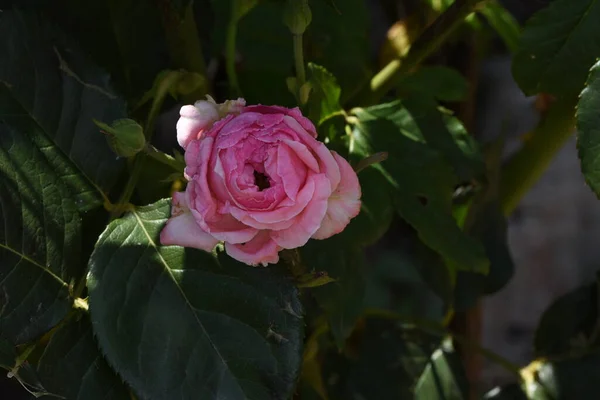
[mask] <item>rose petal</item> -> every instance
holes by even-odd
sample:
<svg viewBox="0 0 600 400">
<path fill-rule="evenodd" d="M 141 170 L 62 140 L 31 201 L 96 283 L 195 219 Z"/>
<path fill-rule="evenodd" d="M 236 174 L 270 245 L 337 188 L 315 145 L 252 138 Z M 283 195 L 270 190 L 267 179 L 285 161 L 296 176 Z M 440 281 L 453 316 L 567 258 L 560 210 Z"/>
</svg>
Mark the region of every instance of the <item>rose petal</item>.
<svg viewBox="0 0 600 400">
<path fill-rule="evenodd" d="M 180 113 L 180 118 L 177 123 L 176 127 L 177 133 L 177 138 L 178 142 L 182 148 L 186 149 L 190 141 L 199 139 L 199 138 L 204 131 L 210 128 L 215 121 L 219 119 L 219 115 L 215 104 L 207 101 L 200 101 L 193 105 L 186 105 L 181 108 Z"/>
<path fill-rule="evenodd" d="M 360 199 L 361 195 L 361 190 L 357 175 L 345 159 L 332 150 L 333 157 L 339 166 L 341 174 L 341 179 L 338 186 L 329 199 L 328 203 L 327 212 L 321 224 L 321 226 L 311 237 L 315 239 L 325 239 L 343 231 L 352 218 L 356 217 L 360 211 L 361 203 Z"/>
<path fill-rule="evenodd" d="M 216 204 L 210 195 L 204 191 L 201 185 L 197 183 L 196 178 L 189 183 L 186 192 L 189 193 L 190 199 L 194 199 L 193 203 L 192 212 L 199 227 L 220 241 L 226 241 L 232 243 L 242 243 L 251 240 L 259 231 L 244 224 L 234 218 L 228 214 L 223 215 L 217 212 L 216 208 Z"/>
<path fill-rule="evenodd" d="M 279 261 L 278 253 L 280 249 L 274 241 L 270 237 L 268 231 L 261 231 L 249 242 L 242 244 L 237 244 L 225 243 L 225 249 L 228 255 L 237 260 L 249 265 L 255 266 L 261 264 L 265 266 L 270 263 L 274 264 Z"/>
<path fill-rule="evenodd" d="M 277 149 L 277 156 L 276 175 L 280 178 L 286 194 L 291 200 L 295 201 L 297 193 L 305 182 L 307 174 L 306 167 L 300 160 L 296 153 L 287 145 L 280 145 Z"/>
<path fill-rule="evenodd" d="M 297 121 L 302 127 L 305 130 L 312 136 L 316 138 L 317 136 L 316 130 L 312 122 L 308 118 L 304 117 L 298 107 L 291 109 L 279 106 L 252 105 L 244 108 L 244 112 L 254 112 L 262 114 L 281 114 L 289 116 Z"/>
<path fill-rule="evenodd" d="M 160 241 L 162 245 L 176 245 L 186 247 L 198 248 L 207 251 L 211 251 L 219 241 L 201 229 L 196 222 L 192 214 L 189 210 L 171 217 L 167 222 L 160 234 Z"/>
<path fill-rule="evenodd" d="M 271 232 L 271 237 L 281 248 L 292 249 L 305 245 L 311 237 L 320 227 L 328 208 L 328 199 L 331 194 L 330 184 L 328 179 L 324 174 L 314 175 L 315 187 L 314 195 L 311 200 L 301 213 L 293 219 L 294 223 L 287 229 Z"/>
<path fill-rule="evenodd" d="M 231 214 L 237 219 L 247 225 L 259 229 L 273 229 L 277 230 L 286 229 L 293 224 L 293 219 L 305 208 L 312 198 L 315 191 L 315 180 L 310 178 L 316 174 L 311 173 L 307 178 L 306 183 L 298 193 L 295 202 L 290 201 L 287 198 L 287 203 L 283 202 L 276 208 L 270 211 L 251 211 L 232 206 L 230 210 Z"/>
<path fill-rule="evenodd" d="M 317 173 L 321 172 L 320 170 L 318 161 L 306 146 L 306 145 L 300 142 L 288 140 L 283 141 L 283 143 L 296 153 L 296 154 L 305 165 L 313 171 Z"/>
<path fill-rule="evenodd" d="M 307 133 L 297 121 L 287 115 L 284 119 L 284 122 L 297 133 L 300 139 L 308 148 L 314 152 L 318 161 L 320 167 L 318 172 L 326 173 L 331 183 L 332 191 L 339 185 L 340 175 L 339 168 L 328 148 L 323 143 L 318 141 Z"/>
</svg>

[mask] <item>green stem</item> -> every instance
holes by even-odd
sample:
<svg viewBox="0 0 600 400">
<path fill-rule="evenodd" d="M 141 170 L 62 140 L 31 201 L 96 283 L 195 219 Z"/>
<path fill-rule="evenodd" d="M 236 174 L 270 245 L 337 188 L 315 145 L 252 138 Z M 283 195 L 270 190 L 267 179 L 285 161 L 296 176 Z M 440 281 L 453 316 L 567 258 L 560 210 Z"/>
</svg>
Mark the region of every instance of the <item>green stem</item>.
<svg viewBox="0 0 600 400">
<path fill-rule="evenodd" d="M 574 131 L 574 111 L 576 99 L 569 98 L 557 100 L 547 109 L 543 118 L 522 147 L 508 162 L 501 172 L 499 200 L 503 211 L 505 215 L 510 215 L 526 193 L 538 180 L 554 157 Z"/>
<path fill-rule="evenodd" d="M 111 213 L 110 219 L 111 221 L 119 217 L 122 213 L 126 211 L 129 205 L 129 201 L 134 191 L 140 176 L 143 169 L 142 167 L 146 158 L 146 154 L 142 152 L 137 154 L 134 160 L 132 170 L 124 190 L 121 195 L 117 203 Z"/>
<path fill-rule="evenodd" d="M 173 157 L 160 151 L 150 144 L 146 144 L 144 151 L 147 155 L 155 160 L 172 168 L 176 171 L 183 173 L 184 167 L 185 169 L 185 164 L 183 164 L 179 161 Z"/>
<path fill-rule="evenodd" d="M 179 74 L 175 71 L 165 75 L 158 87 L 144 127 L 144 132 L 146 139 L 146 143 L 150 143 L 154 130 L 155 120 L 169 91 L 169 88 L 179 80 Z M 124 190 L 121 195 L 118 202 L 111 213 L 110 221 L 117 218 L 128 208 L 130 199 L 134 192 L 136 186 L 141 174 L 147 156 L 145 152 L 140 152 L 134 158 L 132 170 Z"/>
<path fill-rule="evenodd" d="M 466 17 L 474 11 L 476 6 L 484 0 L 457 0 L 432 23 L 417 39 L 412 45 L 409 52 L 404 59 L 394 59 L 377 74 L 372 79 L 368 87 L 359 94 L 359 103 L 365 106 L 376 104 L 388 91 L 394 87 L 402 76 L 410 72 L 432 54 L 449 38 L 452 33 L 463 21 Z"/>
<path fill-rule="evenodd" d="M 236 43 L 238 22 L 237 13 L 234 7 L 230 21 L 227 28 L 225 54 L 226 70 L 228 77 L 230 89 L 230 95 L 232 98 L 236 98 L 240 96 L 241 92 L 237 75 L 235 61 L 236 63 Z"/>
<path fill-rule="evenodd" d="M 306 77 L 304 61 L 303 50 L 303 34 L 293 34 L 293 44 L 295 64 L 297 79 L 298 88 L 302 87 L 306 81 Z"/>
</svg>

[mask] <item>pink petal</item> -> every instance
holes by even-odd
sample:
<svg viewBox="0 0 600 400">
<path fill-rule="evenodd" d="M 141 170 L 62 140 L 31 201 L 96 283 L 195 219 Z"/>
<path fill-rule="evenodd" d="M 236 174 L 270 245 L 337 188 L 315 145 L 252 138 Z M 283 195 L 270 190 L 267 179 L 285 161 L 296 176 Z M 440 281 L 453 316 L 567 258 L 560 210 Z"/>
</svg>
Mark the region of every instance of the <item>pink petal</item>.
<svg viewBox="0 0 600 400">
<path fill-rule="evenodd" d="M 249 242 L 242 244 L 235 244 L 225 243 L 225 249 L 228 255 L 237 260 L 249 265 L 255 266 L 261 264 L 265 266 L 270 263 L 274 264 L 279 261 L 278 253 L 280 249 L 274 241 L 270 237 L 268 231 L 261 231 Z"/>
<path fill-rule="evenodd" d="M 291 249 L 303 246 L 320 227 L 328 208 L 328 198 L 330 197 L 331 191 L 329 180 L 324 174 L 314 175 L 315 187 L 314 195 L 311 200 L 303 211 L 298 216 L 293 219 L 294 223 L 287 229 L 276 231 L 272 231 L 271 237 L 281 248 Z"/>
<path fill-rule="evenodd" d="M 219 241 L 201 229 L 196 222 L 191 212 L 184 212 L 169 219 L 160 234 L 160 241 L 162 245 L 175 245 L 200 249 L 207 251 L 211 251 Z"/>
<path fill-rule="evenodd" d="M 298 193 L 295 202 L 287 199 L 288 203 L 283 202 L 276 208 L 270 211 L 251 211 L 232 206 L 230 210 L 231 214 L 237 219 L 247 225 L 259 229 L 286 229 L 293 224 L 293 220 L 307 205 L 311 200 L 315 191 L 315 180 L 310 178 L 316 174 L 311 173 L 307 178 L 306 182 L 302 188 Z"/>
<path fill-rule="evenodd" d="M 276 173 L 280 178 L 286 194 L 291 200 L 296 200 L 296 196 L 300 188 L 305 182 L 307 174 L 306 167 L 300 160 L 296 153 L 287 146 L 283 144 L 277 147 L 277 155 L 276 160 L 277 164 L 276 169 Z"/>
<path fill-rule="evenodd" d="M 361 195 L 361 190 L 357 175 L 345 159 L 332 151 L 335 160 L 339 166 L 341 177 L 340 183 L 329 199 L 328 203 L 327 212 L 322 222 L 321 226 L 311 237 L 315 239 L 325 239 L 343 231 L 350 221 L 359 214 L 361 205 L 360 199 Z"/>
<path fill-rule="evenodd" d="M 205 101 L 200 101 L 193 105 L 186 105 L 181 108 L 180 113 L 180 118 L 177 123 L 176 127 L 177 133 L 177 138 L 178 142 L 182 148 L 186 149 L 189 143 L 193 140 L 197 140 L 205 130 L 209 129 L 213 122 L 219 119 L 219 115 L 216 106 L 209 102 Z"/>
<path fill-rule="evenodd" d="M 318 162 L 314 156 L 310 151 L 305 144 L 297 141 L 286 140 L 282 142 L 285 143 L 292 150 L 293 150 L 303 163 L 314 172 L 319 173 L 320 171 Z"/>
<path fill-rule="evenodd" d="M 242 243 L 251 240 L 258 232 L 258 230 L 248 226 L 235 219 L 230 215 L 217 213 L 216 204 L 208 192 L 206 192 L 200 184 L 195 179 L 188 184 L 186 191 L 194 202 L 192 213 L 196 221 L 200 228 L 220 241 L 227 241 L 231 243 Z"/>
<path fill-rule="evenodd" d="M 290 117 L 284 117 L 284 122 L 297 133 L 302 143 L 304 143 L 316 156 L 320 167 L 318 171 L 327 174 L 328 178 L 330 179 L 332 190 L 335 190 L 340 180 L 340 173 L 339 168 L 328 148 L 323 143 L 318 141 L 309 135 L 296 120 Z"/>
<path fill-rule="evenodd" d="M 296 120 L 302 127 L 305 130 L 312 136 L 316 138 L 317 136 L 316 130 L 312 122 L 308 118 L 304 117 L 298 107 L 291 109 L 279 106 L 252 105 L 252 106 L 245 107 L 243 112 L 256 112 L 264 115 L 267 114 L 282 114 L 290 117 Z"/>
</svg>

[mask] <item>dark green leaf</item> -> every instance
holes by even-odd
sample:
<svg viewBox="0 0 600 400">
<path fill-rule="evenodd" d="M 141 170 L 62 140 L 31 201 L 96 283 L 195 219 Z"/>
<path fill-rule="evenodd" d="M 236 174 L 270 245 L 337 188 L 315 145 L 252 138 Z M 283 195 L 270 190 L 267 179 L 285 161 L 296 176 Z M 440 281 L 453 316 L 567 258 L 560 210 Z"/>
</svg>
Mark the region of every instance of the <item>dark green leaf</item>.
<svg viewBox="0 0 600 400">
<path fill-rule="evenodd" d="M 339 101 L 341 91 L 334 76 L 321 66 L 309 62 L 308 67 L 308 82 L 310 82 L 311 90 L 307 106 L 308 110 L 308 117 L 318 126 L 326 119 L 336 112 L 342 111 Z"/>
<path fill-rule="evenodd" d="M 350 242 L 363 246 L 367 246 L 376 243 L 387 231 L 393 220 L 395 212 L 393 203 L 392 192 L 385 178 L 380 172 L 373 168 L 365 168 L 358 175 L 362 193 L 361 202 L 361 211 L 359 215 L 355 217 L 341 234 Z"/>
<path fill-rule="evenodd" d="M 422 374 L 432 353 L 439 343 L 439 338 L 423 333 L 416 329 L 390 321 L 369 318 L 365 322 L 365 328 L 352 341 L 359 341 L 352 349 L 353 356 L 348 358 L 336 352 L 328 353 L 324 359 L 324 381 L 328 383 L 328 390 L 331 399 L 362 399 L 369 400 L 392 399 L 412 399 L 416 382 Z"/>
<path fill-rule="evenodd" d="M 324 271 L 336 281 L 320 287 L 310 289 L 320 306 L 325 310 L 333 336 L 338 346 L 342 348 L 345 340 L 350 334 L 363 309 L 363 303 L 365 290 L 364 265 L 364 253 L 361 248 L 344 241 L 343 236 L 339 235 L 323 241 L 312 240 L 301 249 L 301 261 L 309 270 Z"/>
<path fill-rule="evenodd" d="M 185 2 L 185 0 L 167 0 L 159 2 L 140 0 L 112 0 L 85 2 L 74 0 L 44 0 L 41 9 L 54 22 L 85 49 L 95 63 L 109 71 L 119 89 L 126 95 L 128 100 L 136 100 L 151 87 L 154 78 L 161 70 L 171 67 L 179 67 L 170 65 L 168 51 L 161 16 L 175 17 L 173 23 L 180 23 L 177 17 L 181 15 L 174 7 L 176 2 Z M 159 3 L 165 8 L 159 9 Z"/>
<path fill-rule="evenodd" d="M 21 111 L 18 104 L 6 102 L 5 88 L 0 85 L 0 96 L 3 114 L 0 118 L 0 214 L 3 220 L 0 229 L 0 332 L 14 344 L 33 340 L 57 324 L 70 310 L 69 284 L 77 282 L 84 271 L 80 257 L 81 245 L 81 223 L 75 202 L 71 197 L 62 175 L 56 172 L 77 174 L 72 166 L 56 155 L 56 148 L 47 142 L 44 134 L 34 120 Z"/>
<path fill-rule="evenodd" d="M 519 49 L 513 60 L 513 73 L 515 79 L 525 94 L 530 95 L 542 92 L 567 96 L 575 95 L 581 91 L 589 69 L 600 53 L 600 26 L 597 22 L 600 18 L 600 4 L 595 0 L 555 0 L 546 8 L 536 13 L 526 25 L 521 37 Z"/>
<path fill-rule="evenodd" d="M 283 2 L 260 1 L 252 10 L 239 21 L 236 44 L 238 56 L 237 72 L 242 92 L 248 103 L 276 104 L 287 106 L 295 105 L 294 98 L 287 88 L 286 78 L 294 76 L 294 64 L 292 35 L 282 21 L 283 9 Z M 339 13 L 323 2 L 311 2 L 312 21 L 304 35 L 305 53 L 306 61 L 315 63 L 324 67 L 335 76 L 342 91 L 342 102 L 357 91 L 370 76 L 368 68 L 369 57 L 368 53 L 367 28 L 368 17 L 363 0 L 346 0 L 340 7 Z M 212 0 L 216 15 L 215 32 L 213 39 L 213 51 L 220 57 L 223 53 L 226 28 L 231 16 L 231 1 Z"/>
<path fill-rule="evenodd" d="M 582 171 L 587 183 L 596 194 L 600 196 L 600 157 L 598 157 L 600 146 L 600 114 L 598 111 L 600 108 L 600 61 L 591 68 L 587 86 L 581 94 L 576 113 L 577 139 L 577 144 Z"/>
<path fill-rule="evenodd" d="M 485 166 L 476 142 L 467 132 L 458 119 L 439 110 L 435 102 L 429 99 L 415 97 L 402 101 L 418 128 L 420 135 L 430 147 L 440 152 L 445 159 L 454 169 L 455 174 L 461 182 L 467 182 L 479 178 L 484 174 Z M 405 120 L 401 119 L 399 124 L 404 124 Z"/>
<path fill-rule="evenodd" d="M 11 343 L 4 339 L 0 337 L 0 367 L 11 370 L 14 365 L 16 357 L 16 353 L 15 348 Z"/>
<path fill-rule="evenodd" d="M 292 37 L 289 31 L 282 21 L 283 5 L 277 2 L 262 1 L 239 21 L 237 34 L 236 47 L 239 59 L 239 64 L 237 69 L 241 90 L 248 104 L 276 104 L 286 106 L 294 105 L 294 97 L 287 91 L 286 78 L 293 75 L 293 60 Z M 225 33 L 231 17 L 232 0 L 212 0 L 216 15 L 215 32 L 213 39 L 214 52 L 222 56 L 225 42 Z"/>
<path fill-rule="evenodd" d="M 375 167 L 386 177 L 390 186 L 394 191 L 397 213 L 417 230 L 422 241 L 443 256 L 451 268 L 486 273 L 489 263 L 485 256 L 483 246 L 478 241 L 462 232 L 454 220 L 450 211 L 452 194 L 458 181 L 440 152 L 435 149 L 435 143 L 429 146 L 424 140 L 429 136 L 421 133 L 414 117 L 398 102 L 396 102 L 364 109 L 355 109 L 358 120 L 353 129 L 350 146 L 351 151 L 362 156 L 367 156 L 379 151 L 387 151 L 389 155 L 388 159 Z M 437 132 L 442 135 L 448 132 Z"/>
<path fill-rule="evenodd" d="M 178 14 L 179 14 L 182 18 L 184 14 L 186 9 L 194 0 L 170 0 L 168 4 L 174 9 L 175 9 Z"/>
<path fill-rule="evenodd" d="M 95 400 L 96 399 L 129 400 L 130 396 L 127 389 L 120 379 L 110 368 L 104 359 L 97 346 L 93 336 L 92 328 L 87 315 L 81 315 L 78 320 L 72 320 L 60 328 L 54 333 L 37 366 L 39 376 L 44 386 L 49 392 L 67 399 Z"/>
<path fill-rule="evenodd" d="M 515 268 L 508 244 L 507 222 L 497 203 L 491 202 L 482 207 L 473 226 L 470 230 L 471 234 L 480 239 L 485 249 L 486 254 L 490 262 L 489 273 L 485 275 L 462 271 L 458 273 L 456 281 L 454 307 L 456 311 L 464 311 L 474 306 L 476 302 L 481 296 L 495 293 L 506 285 L 513 276 Z"/>
<path fill-rule="evenodd" d="M 390 310 L 408 319 L 413 318 L 423 318 L 441 323 L 445 313 L 447 305 L 444 300 L 432 290 L 423 275 L 427 272 L 422 270 L 426 268 L 435 269 L 435 264 L 421 254 L 417 256 L 409 254 L 408 248 L 396 251 L 387 251 L 377 255 L 372 264 L 372 270 L 369 275 L 365 303 L 365 307 Z M 442 264 L 440 270 L 445 270 Z"/>
<path fill-rule="evenodd" d="M 37 124 L 37 129 L 45 134 L 36 143 L 43 149 L 50 140 L 83 171 L 88 178 L 102 189 L 108 191 L 116 181 L 124 165 L 123 161 L 119 161 L 109 147 L 105 137 L 94 124 L 92 120 L 111 121 L 124 115 L 125 104 L 107 86 L 108 76 L 88 63 L 72 45 L 66 41 L 63 35 L 35 14 L 15 11 L 6 11 L 0 14 L 0 35 L 3 39 L 0 43 L 0 88 L 2 88 L 0 102 L 17 102 L 20 106 L 20 117 L 28 117 L 31 123 Z M 65 180 L 67 184 L 82 203 L 77 205 L 82 209 L 90 208 L 102 202 L 101 197 L 90 198 L 91 187 L 78 176 L 72 178 L 62 166 L 65 162 L 52 145 L 49 151 L 43 150 L 49 162 Z M 16 114 L 4 117 L 16 118 Z"/>
<path fill-rule="evenodd" d="M 276 267 L 254 268 L 235 262 L 222 254 L 218 261 L 211 253 L 173 246 L 157 247 L 160 232 L 169 214 L 169 201 L 163 200 L 153 205 L 139 208 L 125 217 L 110 224 L 99 240 L 90 261 L 88 280 L 92 321 L 100 346 L 109 362 L 142 398 L 163 399 L 188 399 L 246 398 L 259 399 L 288 398 L 293 390 L 301 361 L 303 334 L 302 311 L 294 285 Z"/>
<path fill-rule="evenodd" d="M 485 17 L 487 21 L 502 39 L 508 50 L 514 54 L 518 49 L 521 31 L 519 24 L 509 11 L 497 0 L 489 0 L 482 3 L 476 10 Z"/>
<path fill-rule="evenodd" d="M 307 60 L 323 66 L 335 76 L 342 91 L 341 101 L 344 102 L 357 92 L 371 77 L 369 49 L 369 15 L 366 4 L 363 0 L 346 0 L 336 3 L 338 11 L 323 2 L 311 2 L 312 16 L 312 21 L 305 35 Z"/>
<path fill-rule="evenodd" d="M 31 364 L 25 360 L 19 360 L 19 355 L 17 354 L 16 347 L 0 336 L 0 367 L 8 371 L 7 377 L 16 379 L 23 387 L 26 390 L 33 394 L 40 395 L 49 394 L 49 392 L 43 388 L 35 370 Z"/>
<path fill-rule="evenodd" d="M 426 66 L 421 68 L 412 74 L 405 77 L 398 83 L 398 89 L 401 97 L 407 98 L 413 96 L 422 96 L 443 101 L 459 101 L 464 100 L 468 92 L 468 82 L 458 71 L 444 66 Z"/>
<path fill-rule="evenodd" d="M 566 354 L 583 350 L 589 346 L 597 345 L 600 341 L 597 332 L 599 326 L 598 319 L 598 281 L 579 288 L 557 299 L 543 314 L 536 331 L 534 343 L 536 355 L 543 357 Z"/>
<path fill-rule="evenodd" d="M 468 398 L 467 381 L 460 357 L 455 351 L 450 340 L 445 340 L 440 347 L 432 353 L 430 359 L 415 386 L 414 395 L 414 400 L 460 400 Z"/>
</svg>

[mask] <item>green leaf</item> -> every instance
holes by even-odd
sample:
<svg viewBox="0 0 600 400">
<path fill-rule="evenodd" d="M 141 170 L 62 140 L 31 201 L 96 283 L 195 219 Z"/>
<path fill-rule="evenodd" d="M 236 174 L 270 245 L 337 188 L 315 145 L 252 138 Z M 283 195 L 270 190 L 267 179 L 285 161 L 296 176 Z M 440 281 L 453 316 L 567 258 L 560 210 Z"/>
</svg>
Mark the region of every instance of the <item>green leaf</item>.
<svg viewBox="0 0 600 400">
<path fill-rule="evenodd" d="M 484 16 L 487 21 L 498 34 L 503 41 L 509 51 L 513 54 L 517 52 L 521 33 L 519 24 L 509 11 L 497 0 L 489 0 L 482 3 L 477 9 L 478 12 Z"/>
<path fill-rule="evenodd" d="M 474 139 L 467 132 L 459 120 L 451 115 L 440 110 L 435 102 L 429 99 L 414 97 L 403 101 L 403 104 L 416 124 L 422 138 L 434 149 L 439 151 L 446 160 L 454 169 L 455 174 L 462 183 L 481 178 L 485 171 L 485 164 Z M 401 120 L 399 124 L 404 124 L 406 120 Z"/>
<path fill-rule="evenodd" d="M 371 64 L 369 50 L 369 14 L 366 4 L 363 0 L 346 0 L 336 3 L 338 10 L 323 2 L 311 2 L 312 16 L 312 22 L 304 36 L 306 43 L 306 59 L 324 67 L 337 78 L 338 83 L 342 90 L 341 99 L 342 103 L 350 98 L 368 82 L 372 75 L 370 68 Z"/>
<path fill-rule="evenodd" d="M 294 74 L 293 43 L 292 36 L 282 20 L 284 2 L 260 1 L 252 10 L 239 21 L 236 44 L 237 58 L 237 71 L 242 93 L 249 104 L 276 104 L 284 106 L 295 106 L 294 98 L 287 88 L 286 79 Z M 344 101 L 357 91 L 370 78 L 367 28 L 368 16 L 363 0 L 347 0 L 342 4 L 338 4 L 340 13 L 324 2 L 311 2 L 312 21 L 303 37 L 305 46 L 305 59 L 322 66 L 336 77 L 341 88 Z M 213 40 L 213 52 L 220 57 L 225 47 L 225 31 L 231 15 L 232 0 L 213 0 L 216 18 Z"/>
<path fill-rule="evenodd" d="M 458 273 L 454 293 L 454 307 L 456 311 L 464 311 L 474 306 L 477 300 L 484 295 L 489 295 L 498 291 L 508 284 L 514 273 L 515 268 L 508 243 L 507 222 L 497 202 L 491 202 L 482 206 L 474 224 L 469 231 L 473 235 L 479 239 L 483 245 L 487 256 L 490 262 L 489 273 L 485 275 L 462 271 Z"/>
<path fill-rule="evenodd" d="M 168 3 L 171 7 L 175 9 L 181 18 L 183 18 L 183 16 L 187 7 L 191 4 L 192 4 L 193 0 L 170 0 Z"/>
<path fill-rule="evenodd" d="M 540 357 L 547 357 L 583 351 L 588 347 L 597 345 L 600 341 L 597 332 L 599 324 L 599 310 L 598 287 L 600 279 L 591 284 L 583 286 L 560 297 L 545 311 L 541 318 L 535 334 L 534 345 L 536 355 Z"/>
<path fill-rule="evenodd" d="M 329 284 L 311 289 L 319 305 L 325 310 L 333 336 L 339 348 L 343 348 L 344 342 L 351 332 L 363 309 L 363 304 L 365 289 L 364 266 L 364 251 L 360 248 L 345 242 L 343 237 L 339 235 L 326 240 L 311 240 L 300 250 L 302 263 L 310 270 L 323 271 L 336 281 Z"/>
<path fill-rule="evenodd" d="M 236 47 L 238 61 L 237 71 L 242 93 L 248 104 L 278 104 L 284 106 L 291 106 L 295 104 L 294 97 L 287 91 L 286 78 L 293 74 L 293 60 L 292 37 L 282 20 L 283 7 L 282 3 L 276 2 L 261 1 L 246 15 L 239 21 L 237 34 Z M 231 8 L 234 0 L 213 0 L 213 5 L 216 17 L 213 39 L 213 53 L 222 56 L 225 46 L 225 35 L 231 15 Z"/>
<path fill-rule="evenodd" d="M 600 18 L 600 4 L 595 0 L 555 0 L 546 8 L 536 13 L 526 25 L 521 37 L 519 49 L 513 60 L 513 75 L 522 90 L 528 95 L 544 92 L 556 95 L 572 96 L 580 92 L 586 79 L 588 70 L 600 53 L 600 26 L 597 22 Z"/>
<path fill-rule="evenodd" d="M 246 398 L 259 399 L 287 398 L 291 395 L 300 368 L 303 336 L 302 310 L 294 283 L 275 267 L 253 268 L 239 263 L 222 254 L 216 259 L 211 253 L 173 246 L 158 247 L 160 231 L 170 213 L 168 199 L 151 205 L 137 209 L 121 219 L 112 222 L 101 236 L 90 259 L 88 279 L 92 323 L 101 348 L 110 364 L 142 398 L 163 399 L 188 399 Z"/>
<path fill-rule="evenodd" d="M 45 387 L 49 392 L 67 399 L 82 399 L 89 400 L 102 399 L 127 400 L 131 398 L 127 389 L 120 379 L 110 368 L 100 353 L 93 336 L 92 326 L 87 315 L 81 315 L 78 320 L 72 320 L 60 328 L 54 333 L 39 362 L 37 368 L 38 374 Z"/>
<path fill-rule="evenodd" d="M 307 105 L 308 109 L 308 116 L 318 127 L 324 120 L 343 110 L 339 103 L 341 90 L 334 76 L 323 67 L 313 63 L 308 63 L 308 80 L 311 86 L 311 91 Z"/>
<path fill-rule="evenodd" d="M 352 219 L 346 229 L 341 233 L 349 242 L 363 246 L 368 246 L 373 244 L 383 237 L 389 228 L 393 220 L 395 212 L 393 201 L 392 191 L 383 175 L 372 166 L 361 171 L 358 175 L 362 193 L 361 200 L 361 211 L 358 216 Z"/>
<path fill-rule="evenodd" d="M 576 112 L 577 144 L 582 171 L 586 181 L 592 190 L 600 197 L 600 160 L 598 154 L 600 143 L 600 115 L 598 112 L 600 105 L 600 62 L 597 62 L 591 69 L 586 88 L 582 91 L 579 101 Z"/>
<path fill-rule="evenodd" d="M 36 14 L 16 11 L 6 11 L 0 14 L 0 35 L 3 39 L 0 44 L 0 57 L 3 61 L 0 65 L 0 102 L 17 102 L 20 106 L 19 117 L 28 118 L 44 135 L 37 142 L 41 149 L 52 141 L 55 145 L 44 151 L 47 159 L 53 168 L 60 169 L 64 163 L 63 157 L 56 150 L 56 146 L 76 164 L 89 180 L 106 192 L 112 188 L 124 166 L 124 162 L 117 160 L 109 147 L 105 137 L 93 123 L 93 119 L 111 121 L 124 116 L 126 106 L 107 86 L 108 76 L 87 61 L 62 34 Z M 84 182 L 80 176 L 72 177 L 64 170 L 60 170 L 72 192 L 82 201 L 81 208 L 88 209 L 102 202 L 98 194 L 90 198 L 92 184 Z M 4 117 L 16 118 L 17 114 Z"/>
<path fill-rule="evenodd" d="M 150 88 L 156 75 L 163 69 L 181 67 L 170 63 L 167 43 L 161 18 L 166 15 L 174 17 L 173 23 L 179 23 L 178 17 L 182 15 L 176 8 L 178 3 L 186 0 L 169 0 L 161 1 L 162 9 L 158 8 L 159 2 L 136 0 L 112 0 L 85 2 L 74 0 L 40 0 L 37 8 L 84 48 L 96 64 L 107 70 L 115 81 L 116 85 L 129 101 L 138 100 L 143 93 Z"/>
<path fill-rule="evenodd" d="M 363 399 L 368 400 L 391 399 L 413 399 L 416 382 L 422 374 L 432 353 L 439 344 L 439 338 L 424 333 L 413 327 L 390 321 L 372 318 L 365 319 L 364 327 L 353 341 L 351 357 L 347 357 L 338 352 L 330 352 L 323 357 L 324 371 L 324 381 L 329 383 L 328 390 L 331 399 Z"/>
<path fill-rule="evenodd" d="M 16 379 L 23 387 L 26 390 L 33 394 L 39 395 L 50 394 L 43 387 L 33 366 L 25 360 L 19 361 L 19 356 L 17 352 L 16 347 L 0 336 L 0 367 L 8 371 L 7 377 Z"/>
<path fill-rule="evenodd" d="M 459 400 L 468 398 L 468 393 L 467 389 L 468 385 L 465 372 L 461 362 L 460 356 L 454 350 L 451 340 L 448 339 L 443 342 L 441 346 L 432 353 L 430 359 L 415 386 L 414 395 L 414 400 L 448 400 L 453 399 Z"/>
<path fill-rule="evenodd" d="M 397 213 L 417 230 L 422 241 L 438 253 L 442 255 L 451 268 L 486 273 L 488 269 L 488 261 L 481 243 L 464 233 L 457 225 L 451 214 L 451 198 L 458 180 L 440 152 L 434 147 L 441 147 L 437 141 L 430 145 L 425 141 L 429 136 L 420 131 L 417 120 L 398 102 L 362 109 L 354 109 L 357 121 L 352 132 L 350 147 L 351 152 L 364 157 L 380 151 L 387 151 L 389 155 L 388 159 L 375 167 L 386 177 L 394 194 Z M 436 132 L 442 136 L 448 132 Z"/>
<path fill-rule="evenodd" d="M 56 156 L 56 148 L 44 141 L 45 137 L 34 120 L 20 110 L 18 104 L 5 102 L 6 98 L 0 85 L 0 97 L 3 113 L 0 117 L 0 213 L 4 222 L 0 226 L 0 333 L 14 344 L 29 342 L 47 331 L 59 322 L 70 310 L 69 284 L 76 283 L 83 273 L 81 258 L 81 223 L 76 204 L 72 198 L 64 178 L 52 167 L 65 161 Z M 64 163 L 59 165 L 59 172 L 77 174 L 70 164 Z"/>
<path fill-rule="evenodd" d="M 400 80 L 397 87 L 401 97 L 406 98 L 414 96 L 422 96 L 443 101 L 461 101 L 466 98 L 468 91 L 468 82 L 458 71 L 444 66 L 425 66 Z"/>
<path fill-rule="evenodd" d="M 424 276 L 431 272 L 423 269 L 434 269 L 437 265 L 428 257 L 424 257 L 422 253 L 415 255 L 411 254 L 417 246 L 412 243 L 395 251 L 385 251 L 373 257 L 372 269 L 368 277 L 368 283 L 365 301 L 366 307 L 371 308 L 389 310 L 407 318 L 422 318 L 433 321 L 442 322 L 448 304 L 447 299 L 441 297 L 431 288 Z M 440 284 L 444 281 L 449 283 L 446 276 L 444 280 L 440 279 L 435 283 Z M 441 271 L 445 266 L 441 265 Z"/>
</svg>

